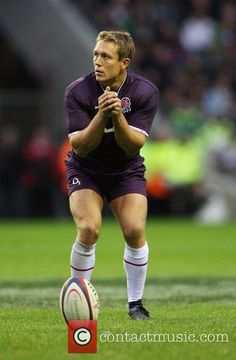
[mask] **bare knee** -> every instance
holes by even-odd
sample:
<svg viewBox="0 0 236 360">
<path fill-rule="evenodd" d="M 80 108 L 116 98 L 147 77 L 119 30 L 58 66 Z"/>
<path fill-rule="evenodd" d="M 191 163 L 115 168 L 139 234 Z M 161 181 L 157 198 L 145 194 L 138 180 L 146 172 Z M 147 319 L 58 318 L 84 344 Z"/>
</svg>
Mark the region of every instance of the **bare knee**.
<svg viewBox="0 0 236 360">
<path fill-rule="evenodd" d="M 99 236 L 101 224 L 101 221 L 96 220 L 92 218 L 82 218 L 73 213 L 73 217 L 77 228 L 79 240 L 83 243 L 88 245 L 95 244 Z"/>
<path fill-rule="evenodd" d="M 98 200 L 97 197 L 98 195 L 88 192 L 84 190 L 73 192 L 70 198 L 70 210 L 77 228 L 78 234 L 79 239 L 82 243 L 90 245 L 96 243 L 99 236 L 102 219 L 101 215 L 102 205 L 100 202 L 100 197 Z"/>
<path fill-rule="evenodd" d="M 123 228 L 123 234 L 126 241 L 128 245 L 134 248 L 138 248 L 143 246 L 145 242 L 144 230 L 143 226 L 138 226 L 140 225 L 136 224 L 131 226 L 126 226 L 124 230 Z"/>
<path fill-rule="evenodd" d="M 82 243 L 89 244 L 95 244 L 99 236 L 100 230 L 100 224 L 97 224 L 91 221 L 84 221 L 78 225 L 78 228 L 79 238 Z"/>
</svg>

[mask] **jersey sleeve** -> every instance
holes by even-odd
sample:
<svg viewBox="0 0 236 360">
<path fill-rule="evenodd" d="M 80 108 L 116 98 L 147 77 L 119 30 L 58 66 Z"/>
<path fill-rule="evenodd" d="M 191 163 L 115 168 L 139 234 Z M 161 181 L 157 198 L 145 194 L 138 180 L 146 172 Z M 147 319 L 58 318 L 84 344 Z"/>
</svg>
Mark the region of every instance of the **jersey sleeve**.
<svg viewBox="0 0 236 360">
<path fill-rule="evenodd" d="M 128 122 L 130 127 L 137 131 L 141 132 L 147 136 L 149 136 L 150 131 L 151 127 L 153 121 L 158 107 L 159 101 L 159 90 L 155 87 L 150 86 L 142 94 L 136 102 L 135 110 L 131 113 Z"/>
<path fill-rule="evenodd" d="M 74 94 L 73 90 L 69 90 L 67 89 L 65 93 L 65 102 L 66 116 L 67 129 L 68 135 L 69 135 L 74 132 L 79 131 L 87 127 L 89 124 L 91 120 L 88 111 L 85 106 L 79 98 L 79 97 Z"/>
</svg>

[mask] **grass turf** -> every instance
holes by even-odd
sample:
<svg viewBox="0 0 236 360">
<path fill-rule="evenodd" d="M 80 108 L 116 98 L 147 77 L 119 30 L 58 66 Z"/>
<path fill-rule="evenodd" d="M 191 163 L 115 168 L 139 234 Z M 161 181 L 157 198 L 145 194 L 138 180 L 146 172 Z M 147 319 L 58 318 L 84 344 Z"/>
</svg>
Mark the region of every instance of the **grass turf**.
<svg viewBox="0 0 236 360">
<path fill-rule="evenodd" d="M 58 300 L 61 285 L 69 275 L 68 263 L 71 245 L 75 236 L 75 228 L 71 221 L 0 222 L 0 359 L 66 359 L 78 357 L 105 359 L 111 358 L 116 359 L 152 359 L 157 357 L 161 359 L 233 359 L 235 355 L 235 326 L 236 272 L 235 265 L 236 231 L 235 224 L 228 224 L 215 227 L 197 225 L 185 220 L 176 221 L 170 220 L 149 220 L 147 227 L 147 234 L 150 250 L 150 261 L 148 277 L 145 293 L 145 303 L 153 316 L 153 320 L 146 322 L 134 322 L 127 319 L 125 280 L 121 259 L 123 254 L 123 241 L 118 225 L 112 221 L 105 221 L 97 249 L 97 262 L 93 277 L 93 282 L 99 294 L 101 303 L 101 311 L 98 323 L 98 337 L 102 334 L 148 334 L 168 334 L 171 341 L 171 334 L 194 334 L 198 342 L 151 342 L 139 343 L 125 342 L 119 343 L 98 341 L 98 354 L 75 355 L 67 353 L 67 327 L 59 315 Z M 200 334 L 226 334 L 228 342 L 199 342 Z"/>
</svg>

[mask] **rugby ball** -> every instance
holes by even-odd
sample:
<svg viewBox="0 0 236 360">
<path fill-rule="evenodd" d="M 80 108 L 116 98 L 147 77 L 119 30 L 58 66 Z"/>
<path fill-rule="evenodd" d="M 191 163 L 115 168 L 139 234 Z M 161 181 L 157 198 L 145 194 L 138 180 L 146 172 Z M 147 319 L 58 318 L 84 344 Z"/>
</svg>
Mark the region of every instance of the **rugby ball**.
<svg viewBox="0 0 236 360">
<path fill-rule="evenodd" d="M 97 320 L 98 316 L 99 310 L 100 305 L 97 293 L 94 287 L 91 282 L 87 280 L 82 277 L 70 277 L 63 285 L 61 290 L 60 297 L 60 306 L 61 312 L 66 322 L 69 320 Z"/>
</svg>

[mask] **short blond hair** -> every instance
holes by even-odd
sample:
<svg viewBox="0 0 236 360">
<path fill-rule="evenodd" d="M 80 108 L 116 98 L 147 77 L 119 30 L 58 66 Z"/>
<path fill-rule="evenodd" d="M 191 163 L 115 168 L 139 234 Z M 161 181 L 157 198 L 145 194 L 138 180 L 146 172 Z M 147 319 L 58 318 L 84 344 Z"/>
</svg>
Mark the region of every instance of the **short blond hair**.
<svg viewBox="0 0 236 360">
<path fill-rule="evenodd" d="M 123 60 L 125 58 L 129 58 L 131 62 L 132 58 L 133 59 L 135 52 L 135 47 L 134 42 L 129 32 L 115 31 L 103 31 L 98 34 L 96 41 L 100 41 L 100 40 L 113 42 L 118 45 L 118 52 L 119 60 Z"/>
</svg>

